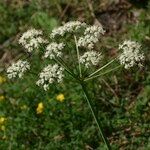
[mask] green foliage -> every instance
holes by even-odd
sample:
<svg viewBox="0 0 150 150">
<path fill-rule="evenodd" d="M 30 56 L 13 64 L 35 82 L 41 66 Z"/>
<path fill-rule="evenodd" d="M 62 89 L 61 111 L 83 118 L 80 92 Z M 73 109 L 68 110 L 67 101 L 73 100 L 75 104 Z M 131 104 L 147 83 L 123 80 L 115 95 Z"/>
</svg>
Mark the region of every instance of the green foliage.
<svg viewBox="0 0 150 150">
<path fill-rule="evenodd" d="M 56 19 L 55 18 L 51 18 L 44 12 L 38 12 L 34 14 L 31 18 L 31 23 L 35 28 L 37 26 L 38 27 L 48 31 L 49 32 L 55 27 L 59 24 L 58 23 Z"/>
<path fill-rule="evenodd" d="M 150 20 L 148 14 L 145 12 L 143 12 L 140 17 L 139 21 L 140 22 L 135 25 L 134 24 L 134 29 L 132 24 L 131 26 L 131 29 L 129 29 L 130 34 L 133 39 L 137 39 L 139 41 L 144 41 L 148 36 L 149 38 L 150 32 L 150 27 L 149 23 L 150 25 Z"/>
</svg>

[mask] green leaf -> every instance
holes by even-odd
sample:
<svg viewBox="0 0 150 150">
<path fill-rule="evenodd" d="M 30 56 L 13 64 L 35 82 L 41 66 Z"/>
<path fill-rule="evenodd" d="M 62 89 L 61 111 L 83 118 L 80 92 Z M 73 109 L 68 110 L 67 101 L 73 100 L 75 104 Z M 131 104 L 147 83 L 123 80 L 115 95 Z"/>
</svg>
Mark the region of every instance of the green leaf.
<svg viewBox="0 0 150 150">
<path fill-rule="evenodd" d="M 34 14 L 31 18 L 31 24 L 38 27 L 48 31 L 50 31 L 55 27 L 58 25 L 58 21 L 54 18 L 53 17 L 49 17 L 47 13 L 43 12 L 38 12 Z"/>
</svg>

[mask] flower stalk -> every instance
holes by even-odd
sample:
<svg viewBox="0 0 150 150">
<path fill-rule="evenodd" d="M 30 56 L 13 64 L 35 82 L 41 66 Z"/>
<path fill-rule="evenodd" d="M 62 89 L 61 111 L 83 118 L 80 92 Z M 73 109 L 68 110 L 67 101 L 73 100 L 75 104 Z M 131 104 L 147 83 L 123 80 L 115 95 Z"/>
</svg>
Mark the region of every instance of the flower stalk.
<svg viewBox="0 0 150 150">
<path fill-rule="evenodd" d="M 77 54 L 78 61 L 79 71 L 80 79 L 82 76 L 81 67 L 80 60 L 79 49 L 78 48 L 77 39 L 75 35 L 74 36 L 75 42 Z"/>
<path fill-rule="evenodd" d="M 123 65 L 118 65 L 117 67 L 110 69 L 109 70 L 94 76 L 85 78 L 84 81 L 88 81 L 93 79 L 104 75 L 111 72 L 116 70 L 122 66 Z"/>
<path fill-rule="evenodd" d="M 105 65 L 100 68 L 88 76 L 91 77 L 93 76 L 108 66 L 116 60 L 114 59 L 112 60 Z"/>
<path fill-rule="evenodd" d="M 87 91 L 85 83 L 81 82 L 80 84 L 82 88 L 84 94 L 87 102 L 92 113 L 94 119 L 96 123 L 99 130 L 99 132 L 107 148 L 107 150 L 111 150 L 110 144 L 109 143 L 106 137 L 105 138 L 105 134 L 104 134 L 101 126 L 100 121 L 99 121 L 95 111 L 93 108 L 91 100 L 89 95 Z"/>
</svg>

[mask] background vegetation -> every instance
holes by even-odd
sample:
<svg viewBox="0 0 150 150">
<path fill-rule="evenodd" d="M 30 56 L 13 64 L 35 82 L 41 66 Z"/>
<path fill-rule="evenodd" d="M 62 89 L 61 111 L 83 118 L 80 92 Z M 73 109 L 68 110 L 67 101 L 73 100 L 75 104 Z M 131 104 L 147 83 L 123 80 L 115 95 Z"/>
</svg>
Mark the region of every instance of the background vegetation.
<svg viewBox="0 0 150 150">
<path fill-rule="evenodd" d="M 53 86 L 47 94 L 31 82 L 35 78 L 31 75 L 20 80 L 9 81 L 6 77 L 5 73 L 5 69 L 11 62 L 16 60 L 24 55 L 24 50 L 18 44 L 17 40 L 21 33 L 31 27 L 40 28 L 49 33 L 55 27 L 61 24 L 61 22 L 66 22 L 72 20 L 77 20 L 84 21 L 90 24 L 102 23 L 107 32 L 106 33 L 100 44 L 107 56 L 106 60 L 110 58 L 116 54 L 118 44 L 126 39 L 133 39 L 142 43 L 143 50 L 147 56 L 142 69 L 120 70 L 113 74 L 109 74 L 102 79 L 97 79 L 92 81 L 88 84 L 89 92 L 93 100 L 94 106 L 97 110 L 98 115 L 102 123 L 105 133 L 109 140 L 114 150 L 132 150 L 136 149 L 141 150 L 150 150 L 150 64 L 149 60 L 150 56 L 149 50 L 150 44 L 150 0 L 92 0 L 44 0 L 0 0 L 0 90 L 0 149 L 19 150 L 55 150 L 59 149 L 66 150 L 80 150 L 84 149 L 89 150 L 105 150 L 105 146 L 98 134 L 97 127 L 93 119 L 90 111 L 80 90 L 81 87 L 71 82 L 65 83 L 58 86 Z M 37 68 L 39 60 L 36 57 L 37 61 Z"/>
</svg>

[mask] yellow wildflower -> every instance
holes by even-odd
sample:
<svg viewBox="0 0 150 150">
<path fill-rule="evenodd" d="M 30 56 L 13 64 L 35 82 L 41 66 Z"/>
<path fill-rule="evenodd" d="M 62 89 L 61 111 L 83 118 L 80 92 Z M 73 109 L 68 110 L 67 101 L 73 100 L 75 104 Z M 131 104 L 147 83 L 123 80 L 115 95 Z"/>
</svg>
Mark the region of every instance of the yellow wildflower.
<svg viewBox="0 0 150 150">
<path fill-rule="evenodd" d="M 61 102 L 63 102 L 65 99 L 64 94 L 60 93 L 62 94 L 58 94 L 56 97 L 57 100 Z"/>
<path fill-rule="evenodd" d="M 36 110 L 37 114 L 41 114 L 43 112 L 44 108 L 44 106 L 42 102 L 38 103 L 38 106 Z"/>
<path fill-rule="evenodd" d="M 1 84 L 5 82 L 6 82 L 6 78 L 5 78 L 1 76 L 0 77 L 0 84 Z"/>
<path fill-rule="evenodd" d="M 6 119 L 5 117 L 0 117 L 0 124 L 4 124 L 4 123 Z"/>
<path fill-rule="evenodd" d="M 3 101 L 5 98 L 3 95 L 0 95 L 0 101 Z"/>
</svg>

